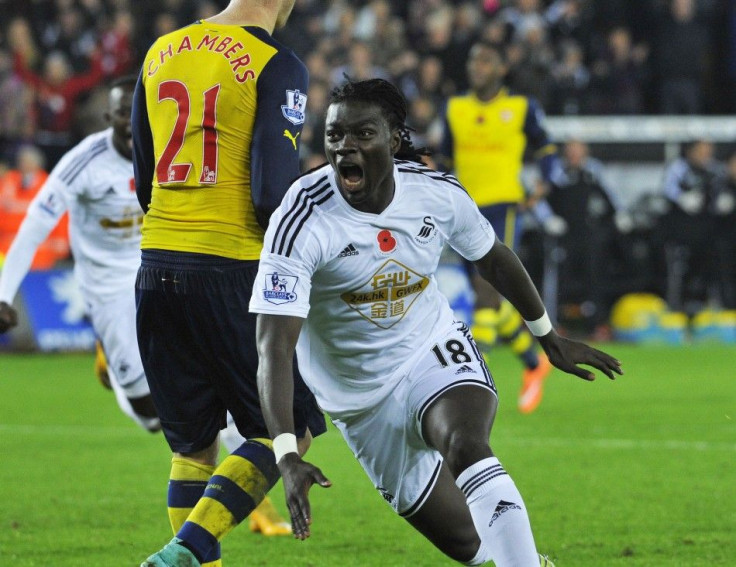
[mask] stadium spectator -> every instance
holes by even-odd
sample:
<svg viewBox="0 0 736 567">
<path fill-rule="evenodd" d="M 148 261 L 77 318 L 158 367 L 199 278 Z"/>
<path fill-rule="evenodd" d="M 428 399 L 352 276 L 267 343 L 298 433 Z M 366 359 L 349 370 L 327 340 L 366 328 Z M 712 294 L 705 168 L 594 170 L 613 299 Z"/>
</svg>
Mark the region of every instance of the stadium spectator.
<svg viewBox="0 0 736 567">
<path fill-rule="evenodd" d="M 590 72 L 584 64 L 584 53 L 578 44 L 571 40 L 567 40 L 560 45 L 561 56 L 559 61 L 551 69 L 552 81 L 550 97 L 551 101 L 550 111 L 554 114 L 569 115 L 586 114 L 588 103 L 587 99 L 590 82 Z"/>
<path fill-rule="evenodd" d="M 703 90 L 704 71 L 708 68 L 708 59 L 711 47 L 706 27 L 697 17 L 697 5 L 695 0 L 670 0 L 669 9 L 660 19 L 654 34 L 653 53 L 656 63 L 656 77 L 659 90 L 660 112 L 664 114 L 698 114 L 703 112 L 705 108 Z"/>
<path fill-rule="evenodd" d="M 714 158 L 714 146 L 710 141 L 700 139 L 685 146 L 684 155 L 670 164 L 665 171 L 663 193 L 670 203 L 669 211 L 659 220 L 665 247 L 667 270 L 667 286 L 666 299 L 671 309 L 693 313 L 713 294 L 712 283 L 718 280 L 714 272 L 713 245 L 713 224 L 714 196 L 718 188 L 719 167 Z"/>
<path fill-rule="evenodd" d="M 12 72 L 12 56 L 5 50 L 0 48 L 0 160 L 12 160 L 20 144 L 29 143 L 33 137 L 32 99 L 33 91 Z"/>
<path fill-rule="evenodd" d="M 39 32 L 41 46 L 45 53 L 60 52 L 65 54 L 74 74 L 82 74 L 89 68 L 89 60 L 97 49 L 97 35 L 93 25 L 95 21 L 90 18 L 86 18 L 81 8 L 73 3 L 66 5 L 58 5 L 53 19 L 48 20 Z"/>
<path fill-rule="evenodd" d="M 719 299 L 722 306 L 726 309 L 732 310 L 736 309 L 736 153 L 732 153 L 727 161 L 726 166 L 719 177 L 713 203 L 715 246 L 717 261 L 716 269 L 719 282 Z"/>
<path fill-rule="evenodd" d="M 165 547 L 142 563 L 145 567 L 220 562 L 220 540 L 253 511 L 280 477 L 258 399 L 255 373 L 259 365 L 255 341 L 256 316 L 247 310 L 267 222 L 291 182 L 299 173 L 299 147 L 307 100 L 307 69 L 294 53 L 270 36 L 288 20 L 295 0 L 277 0 L 255 4 L 244 0 L 232 0 L 221 13 L 158 38 L 146 55 L 132 107 L 136 193 L 144 211 L 141 265 L 136 283 L 137 330 L 142 360 L 165 436 L 173 455 L 168 492 L 169 519 L 176 536 Z M 325 431 L 324 418 L 311 394 L 300 379 L 290 414 L 305 451 L 312 437 Z M 218 465 L 218 432 L 224 425 L 228 410 L 245 442 Z M 273 274 L 274 292 L 288 297 L 288 284 Z M 210 41 L 219 42 L 213 49 L 206 47 Z M 209 483 L 219 489 L 205 491 Z"/>
<path fill-rule="evenodd" d="M 48 178 L 48 173 L 44 170 L 44 155 L 35 147 L 30 145 L 19 148 L 16 158 L 17 168 L 6 171 L 0 178 L 0 253 L 6 254 L 16 236 L 30 204 Z M 58 224 L 38 247 L 32 261 L 31 269 L 50 269 L 59 261 L 65 260 L 69 257 L 68 216 L 64 215 Z"/>
<path fill-rule="evenodd" d="M 332 72 L 332 85 L 336 85 L 342 82 L 346 76 L 359 80 L 363 80 L 374 76 L 378 76 L 384 78 L 388 78 L 388 72 L 381 67 L 374 64 L 372 53 L 367 43 L 358 41 L 354 41 L 349 48 L 347 60 L 346 64 L 336 67 Z"/>
<path fill-rule="evenodd" d="M 510 87 L 515 91 L 534 98 L 544 107 L 548 106 L 552 84 L 551 72 L 554 61 L 554 52 L 547 38 L 546 28 L 541 17 L 525 19 L 525 23 L 515 34 L 516 39 L 508 46 L 507 53 L 508 75 L 507 81 Z"/>
<path fill-rule="evenodd" d="M 644 108 L 643 86 L 647 84 L 648 76 L 646 65 L 648 50 L 644 45 L 633 45 L 630 30 L 624 27 L 616 27 L 609 32 L 607 38 L 607 47 L 604 53 L 594 61 L 591 67 L 591 104 L 590 111 L 594 114 L 612 114 L 616 115 L 641 114 Z"/>
<path fill-rule="evenodd" d="M 469 94 L 450 98 L 446 109 L 444 138 L 438 158 L 445 168 L 452 168 L 460 182 L 464 185 L 503 242 L 513 249 L 518 245 L 521 228 L 519 210 L 526 200 L 526 193 L 520 178 L 526 146 L 535 152 L 545 183 L 562 175 L 555 146 L 551 144 L 543 127 L 543 111 L 535 100 L 511 93 L 504 85 L 507 67 L 502 48 L 479 41 L 473 47 L 466 67 L 471 88 Z M 486 351 L 499 339 L 509 344 L 525 366 L 518 404 L 520 411 L 528 413 L 536 409 L 541 400 L 543 383 L 551 368 L 546 355 L 537 353 L 536 343 L 526 329 L 520 315 L 472 268 L 470 273 L 476 297 L 472 334 Z"/>
<path fill-rule="evenodd" d="M 296 347 L 306 379 L 379 492 L 390 506 L 442 552 L 469 566 L 493 561 L 498 567 L 552 565 L 548 559 L 537 554 L 527 512 L 519 491 L 494 455 L 488 441 L 497 406 L 497 396 L 491 376 L 465 324 L 456 322 L 446 298 L 439 292 L 434 275 L 444 244 L 451 245 L 469 259 L 521 311 L 557 366 L 588 381 L 595 377 L 576 364 L 591 365 L 611 377 L 621 372 L 618 360 L 583 344 L 563 339 L 553 330 L 541 300 L 518 258 L 496 238 L 490 225 L 454 177 L 426 168 L 409 140 L 406 101 L 392 84 L 377 79 L 346 84 L 333 92 L 326 119 L 325 149 L 329 164 L 295 181 L 269 223 L 250 306 L 258 314 L 259 391 L 283 480 L 295 536 L 301 540 L 310 536 L 311 513 L 308 492 L 311 485 L 330 486 L 322 471 L 298 456 L 290 404 L 293 381 L 291 360 Z M 272 273 L 285 280 L 290 296 L 275 302 L 270 281 Z"/>
<path fill-rule="evenodd" d="M 564 145 L 562 165 L 565 174 L 562 182 L 552 187 L 546 198 L 554 213 L 565 221 L 566 229 L 558 241 L 565 253 L 559 271 L 559 288 L 558 295 L 560 303 L 577 307 L 589 332 L 599 339 L 609 335 L 606 329 L 609 310 L 614 298 L 610 283 L 612 278 L 610 269 L 619 230 L 629 232 L 634 225 L 617 194 L 606 180 L 603 164 L 597 159 L 590 157 L 588 145 L 573 139 Z"/>
<path fill-rule="evenodd" d="M 39 75 L 29 68 L 20 53 L 15 52 L 14 70 L 34 91 L 34 105 L 36 120 L 35 142 L 45 154 L 48 163 L 53 167 L 74 143 L 75 137 L 73 126 L 74 115 L 78 98 L 103 81 L 105 77 L 99 55 L 93 56 L 90 69 L 82 74 L 73 74 L 66 55 L 61 52 L 53 52 L 44 58 L 43 74 Z"/>
</svg>

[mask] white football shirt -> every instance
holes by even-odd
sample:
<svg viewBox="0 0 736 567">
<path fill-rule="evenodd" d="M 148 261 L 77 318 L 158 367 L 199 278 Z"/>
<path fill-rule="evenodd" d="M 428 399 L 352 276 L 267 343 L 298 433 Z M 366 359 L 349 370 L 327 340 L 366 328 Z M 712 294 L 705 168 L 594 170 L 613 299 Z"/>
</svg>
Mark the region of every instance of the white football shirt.
<svg viewBox="0 0 736 567">
<path fill-rule="evenodd" d="M 112 141 L 112 127 L 87 137 L 65 155 L 52 171 L 44 186 L 30 204 L 26 217 L 8 254 L 0 283 L 0 299 L 11 301 L 27 272 L 36 249 L 58 222 L 65 211 L 69 211 L 70 246 L 73 254 L 75 275 L 87 301 L 101 301 L 123 293 L 134 293 L 134 284 L 140 261 L 141 226 L 143 214 L 135 194 L 133 163 L 115 151 Z"/>
<path fill-rule="evenodd" d="M 270 220 L 250 305 L 251 312 L 298 316 L 306 319 L 297 346 L 300 370 L 323 410 L 335 417 L 345 417 L 377 404 L 411 368 L 417 358 L 441 336 L 453 322 L 453 314 L 445 297 L 438 290 L 435 275 L 442 250 L 446 242 L 468 260 L 477 260 L 489 251 L 495 240 L 493 229 L 455 178 L 412 162 L 396 160 L 394 167 L 395 193 L 391 204 L 380 214 L 365 213 L 352 208 L 339 193 L 331 165 L 324 166 L 296 180 Z"/>
</svg>

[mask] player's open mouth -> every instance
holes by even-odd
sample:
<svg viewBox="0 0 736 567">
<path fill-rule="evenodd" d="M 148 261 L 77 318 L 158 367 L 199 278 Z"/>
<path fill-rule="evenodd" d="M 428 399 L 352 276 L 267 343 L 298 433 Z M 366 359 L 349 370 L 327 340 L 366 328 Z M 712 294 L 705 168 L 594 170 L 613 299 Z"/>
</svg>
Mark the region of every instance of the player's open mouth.
<svg viewBox="0 0 736 567">
<path fill-rule="evenodd" d="M 348 191 L 356 191 L 362 188 L 364 177 L 362 167 L 352 164 L 339 165 L 338 168 L 343 188 Z"/>
</svg>

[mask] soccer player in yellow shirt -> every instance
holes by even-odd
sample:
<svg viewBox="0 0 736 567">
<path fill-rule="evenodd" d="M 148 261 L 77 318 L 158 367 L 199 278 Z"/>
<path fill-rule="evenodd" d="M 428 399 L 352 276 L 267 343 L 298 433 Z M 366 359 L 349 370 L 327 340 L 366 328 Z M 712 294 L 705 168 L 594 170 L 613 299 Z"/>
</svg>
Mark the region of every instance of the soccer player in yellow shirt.
<svg viewBox="0 0 736 567">
<path fill-rule="evenodd" d="M 502 47 L 481 41 L 471 48 L 467 65 L 470 90 L 467 94 L 451 97 L 447 104 L 445 130 L 440 159 L 448 169 L 452 169 L 503 242 L 512 249 L 517 245 L 520 235 L 519 209 L 526 202 L 526 194 L 520 178 L 527 146 L 533 150 L 546 183 L 562 172 L 554 145 L 550 142 L 542 124 L 544 117 L 543 111 L 533 99 L 510 93 L 504 85 L 507 68 Z M 523 381 L 518 406 L 523 413 L 533 412 L 541 401 L 544 381 L 552 368 L 544 353 L 538 352 L 536 344 L 514 308 L 470 267 L 471 279 L 476 295 L 476 300 L 472 332 L 479 344 L 485 346 L 486 352 L 498 339 L 508 344 L 524 363 Z"/>
<path fill-rule="evenodd" d="M 285 24 L 295 0 L 232 0 L 221 13 L 158 38 L 145 56 L 134 99 L 132 119 L 136 192 L 144 212 L 141 265 L 136 283 L 137 331 L 141 355 L 164 434 L 173 453 L 168 496 L 169 519 L 176 537 L 141 565 L 152 567 L 175 565 L 220 566 L 220 540 L 258 505 L 280 476 L 259 403 L 256 380 L 255 316 L 247 311 L 268 219 L 299 172 L 298 150 L 307 97 L 308 70 L 293 52 L 272 38 L 273 30 Z M 325 432 L 324 417 L 301 379 L 295 384 L 294 415 L 300 452 L 305 450 L 312 436 Z M 246 442 L 217 465 L 219 431 L 224 427 L 228 409 Z"/>
</svg>

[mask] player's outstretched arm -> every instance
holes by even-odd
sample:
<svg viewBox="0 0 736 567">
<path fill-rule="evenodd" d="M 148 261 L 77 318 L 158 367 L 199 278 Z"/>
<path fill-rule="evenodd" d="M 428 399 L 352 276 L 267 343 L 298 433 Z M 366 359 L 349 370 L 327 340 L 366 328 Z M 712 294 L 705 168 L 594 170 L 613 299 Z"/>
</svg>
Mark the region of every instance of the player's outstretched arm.
<svg viewBox="0 0 736 567">
<path fill-rule="evenodd" d="M 496 240 L 491 249 L 485 256 L 475 262 L 481 276 L 494 286 L 519 312 L 525 321 L 536 321 L 545 315 L 544 305 L 531 279 L 516 254 L 501 242 Z M 623 374 L 620 362 L 610 355 L 580 342 L 567 339 L 558 335 L 552 328 L 542 336 L 536 337 L 553 365 L 562 370 L 591 382 L 596 376 L 591 372 L 578 366 L 583 365 L 592 366 L 607 375 L 610 379 L 614 379 L 616 374 Z"/>
<path fill-rule="evenodd" d="M 18 322 L 17 313 L 15 309 L 5 301 L 0 301 L 0 334 L 6 332 L 10 329 L 16 326 Z"/>
<path fill-rule="evenodd" d="M 271 437 L 275 439 L 283 434 L 294 435 L 293 404 L 293 362 L 295 347 L 303 322 L 302 318 L 290 316 L 259 314 L 256 333 L 259 358 L 258 375 L 258 389 L 264 417 Z M 330 482 L 317 467 L 301 459 L 298 453 L 295 438 L 291 449 L 282 456 L 277 455 L 277 464 L 282 476 L 287 506 L 290 513 L 293 533 L 296 538 L 302 540 L 310 536 L 311 509 L 308 497 L 309 490 L 314 483 L 324 487 L 332 486 Z"/>
</svg>

